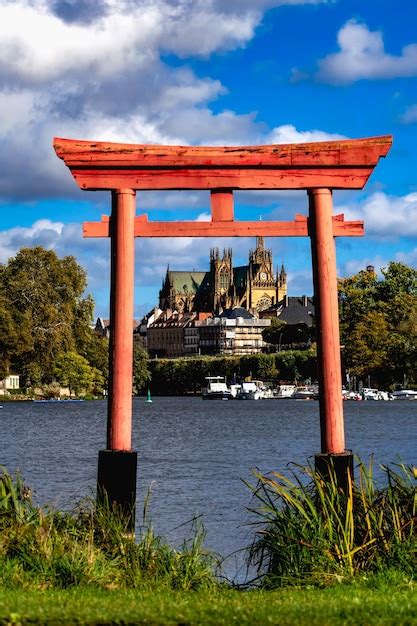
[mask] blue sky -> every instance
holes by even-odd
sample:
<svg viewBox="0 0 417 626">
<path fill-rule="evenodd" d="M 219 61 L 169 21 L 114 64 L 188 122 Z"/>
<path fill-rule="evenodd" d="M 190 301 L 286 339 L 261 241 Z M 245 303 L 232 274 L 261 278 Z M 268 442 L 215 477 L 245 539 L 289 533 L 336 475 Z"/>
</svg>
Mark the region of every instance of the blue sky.
<svg viewBox="0 0 417 626">
<path fill-rule="evenodd" d="M 344 212 L 347 218 L 365 220 L 366 238 L 337 240 L 338 273 L 344 277 L 372 262 L 378 270 L 394 259 L 417 267 L 417 8 L 413 0 L 144 0 L 0 0 L 0 262 L 5 262 L 23 246 L 45 245 L 61 255 L 74 254 L 88 272 L 89 290 L 97 300 L 96 314 L 108 315 L 109 242 L 81 239 L 81 221 L 97 219 L 110 208 L 108 194 L 80 192 L 62 162 L 57 159 L 52 149 L 53 135 L 87 139 L 147 143 L 226 145 L 299 142 L 393 134 L 394 144 L 386 159 L 381 161 L 362 192 L 334 192 L 335 212 Z M 158 292 L 168 262 L 173 269 L 206 269 L 210 245 L 233 246 L 235 263 L 244 263 L 254 242 L 246 239 L 222 240 L 175 239 L 136 241 L 136 316 L 141 315 L 157 302 Z M 292 219 L 295 213 L 306 213 L 306 195 L 298 192 L 242 192 L 235 195 L 237 219 Z M 200 219 L 208 213 L 208 193 L 138 193 L 138 210 L 147 210 L 152 219 Z M 288 273 L 290 296 L 312 292 L 309 241 L 301 239 L 271 239 L 266 242 L 273 250 L 276 265 L 284 261 Z"/>
</svg>

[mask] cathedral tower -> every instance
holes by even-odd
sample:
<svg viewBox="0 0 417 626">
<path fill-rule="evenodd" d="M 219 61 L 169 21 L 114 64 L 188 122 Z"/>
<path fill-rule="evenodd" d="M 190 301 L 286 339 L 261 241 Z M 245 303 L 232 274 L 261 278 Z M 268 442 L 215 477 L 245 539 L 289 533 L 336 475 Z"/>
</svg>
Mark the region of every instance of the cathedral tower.
<svg viewBox="0 0 417 626">
<path fill-rule="evenodd" d="M 273 266 L 272 251 L 265 247 L 264 237 L 256 237 L 256 248 L 250 251 L 248 264 L 233 267 L 232 248 L 224 249 L 221 254 L 218 248 L 211 248 L 210 253 L 210 268 L 208 272 L 192 270 L 179 271 L 167 269 L 159 295 L 159 307 L 163 310 L 172 309 L 180 313 L 199 312 L 217 313 L 222 309 L 231 308 L 238 306 L 259 311 L 267 309 L 281 300 L 287 295 L 287 277 L 283 263 L 280 271 L 274 274 Z"/>
<path fill-rule="evenodd" d="M 213 299 L 213 310 L 217 311 L 221 308 L 223 309 L 232 307 L 234 302 L 233 275 L 232 248 L 222 250 L 224 255 L 220 256 L 219 248 L 215 248 L 210 251 L 210 270 Z"/>
<path fill-rule="evenodd" d="M 256 237 L 256 248 L 250 252 L 249 259 L 249 300 L 247 308 L 261 310 L 268 308 L 276 302 L 276 283 L 273 272 L 272 257 L 272 251 L 265 248 L 264 237 Z"/>
</svg>

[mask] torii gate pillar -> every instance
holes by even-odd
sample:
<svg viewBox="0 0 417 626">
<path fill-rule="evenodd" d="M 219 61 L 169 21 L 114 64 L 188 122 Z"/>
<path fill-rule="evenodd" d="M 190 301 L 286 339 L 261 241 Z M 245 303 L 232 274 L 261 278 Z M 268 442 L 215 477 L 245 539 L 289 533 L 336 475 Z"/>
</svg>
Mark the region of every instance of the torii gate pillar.
<svg viewBox="0 0 417 626">
<path fill-rule="evenodd" d="M 309 194 L 309 231 L 311 244 L 315 308 L 318 373 L 320 394 L 319 399 L 320 411 L 321 453 L 315 456 L 316 469 L 324 476 L 328 476 L 332 464 L 340 485 L 346 492 L 348 472 L 353 477 L 353 454 L 345 450 L 345 443 L 343 411 L 339 323 L 336 259 L 336 254 L 332 220 L 332 193 L 330 189 L 310 189 Z"/>
<path fill-rule="evenodd" d="M 134 315 L 134 265 L 135 191 L 131 189 L 117 189 L 112 192 L 111 235 L 111 267 L 110 308 L 111 330 L 110 334 L 107 435 L 107 449 L 99 452 L 98 473 L 98 498 L 103 501 L 107 499 L 110 504 L 116 504 L 127 518 L 127 525 L 132 531 L 134 527 L 134 511 L 136 495 L 137 452 L 132 451 L 132 387 L 133 365 L 133 335 L 132 322 Z"/>
<path fill-rule="evenodd" d="M 111 502 L 131 513 L 136 493 L 136 454 L 131 449 L 132 385 L 133 255 L 133 237 L 306 236 L 311 236 L 314 286 L 316 305 L 321 428 L 321 454 L 316 456 L 316 467 L 326 478 L 330 465 L 334 465 L 339 485 L 345 490 L 353 470 L 352 454 L 345 450 L 341 380 L 336 264 L 334 236 L 363 236 L 363 222 L 345 222 L 342 216 L 332 216 L 332 189 L 362 189 L 380 158 L 387 154 L 392 144 L 391 135 L 361 139 L 285 145 L 225 147 L 166 146 L 122 144 L 56 138 L 53 143 L 58 156 L 64 160 L 82 190 L 112 190 L 112 216 L 101 221 L 84 224 L 84 237 L 111 237 L 112 243 L 110 350 L 110 376 L 107 451 L 100 452 L 98 480 L 100 493 L 106 494 Z M 211 222 L 149 222 L 146 215 L 134 216 L 135 190 L 211 190 Z M 233 190 L 306 190 L 309 196 L 309 218 L 297 215 L 293 222 L 235 222 L 233 216 Z"/>
</svg>

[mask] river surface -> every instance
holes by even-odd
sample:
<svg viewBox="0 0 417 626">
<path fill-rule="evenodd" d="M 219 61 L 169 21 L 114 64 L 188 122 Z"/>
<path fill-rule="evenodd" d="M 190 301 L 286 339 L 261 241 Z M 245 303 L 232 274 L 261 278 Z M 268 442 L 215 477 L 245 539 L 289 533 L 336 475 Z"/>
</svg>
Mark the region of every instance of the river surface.
<svg viewBox="0 0 417 626">
<path fill-rule="evenodd" d="M 156 398 L 150 405 L 141 398 L 134 398 L 134 423 L 133 446 L 138 452 L 138 500 L 137 523 L 141 522 L 143 500 L 148 489 L 152 489 L 150 513 L 155 530 L 175 545 L 193 534 L 189 522 L 196 515 L 200 515 L 207 533 L 206 546 L 225 556 L 245 547 L 250 543 L 254 530 L 248 525 L 251 494 L 243 479 L 255 484 L 251 469 L 285 471 L 289 462 L 304 463 L 320 450 L 319 407 L 316 401 L 266 400 L 254 402 L 223 401 L 202 401 L 200 397 Z M 38 503 L 47 503 L 62 509 L 72 508 L 81 498 L 95 494 L 98 450 L 105 448 L 106 428 L 106 401 L 67 404 L 4 403 L 1 411 L 0 464 L 10 472 L 20 471 L 33 492 Z M 417 401 L 371 402 L 344 402 L 346 445 L 365 461 L 374 453 L 376 463 L 389 463 L 401 460 L 408 464 L 417 464 Z M 229 557 L 226 568 L 229 576 L 234 576 L 233 568 L 240 567 L 241 559 Z"/>
</svg>

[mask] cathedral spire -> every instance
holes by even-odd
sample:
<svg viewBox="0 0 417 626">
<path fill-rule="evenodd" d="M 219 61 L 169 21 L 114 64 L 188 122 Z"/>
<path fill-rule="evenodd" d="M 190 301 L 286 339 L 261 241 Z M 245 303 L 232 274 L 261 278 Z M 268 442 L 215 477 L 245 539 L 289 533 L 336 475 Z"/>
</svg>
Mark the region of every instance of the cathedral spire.
<svg viewBox="0 0 417 626">
<path fill-rule="evenodd" d="M 164 284 L 169 285 L 170 283 L 170 269 L 169 264 L 168 262 L 167 267 L 165 278 L 163 281 L 163 286 Z"/>
<path fill-rule="evenodd" d="M 256 239 L 256 249 L 258 250 L 262 250 L 262 252 L 265 248 L 264 237 L 262 236 L 257 236 Z"/>
</svg>

